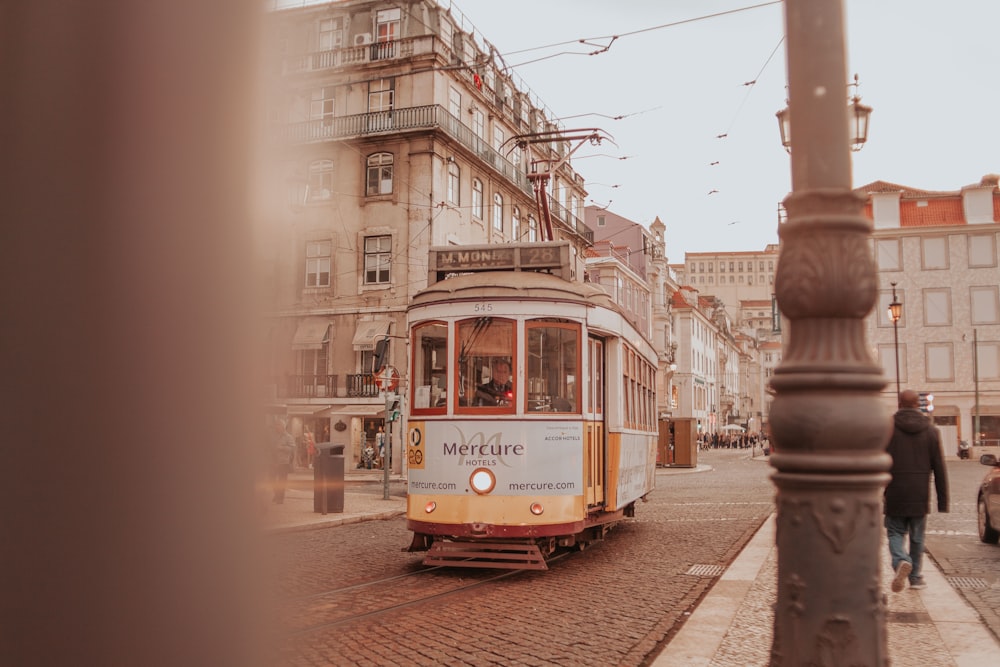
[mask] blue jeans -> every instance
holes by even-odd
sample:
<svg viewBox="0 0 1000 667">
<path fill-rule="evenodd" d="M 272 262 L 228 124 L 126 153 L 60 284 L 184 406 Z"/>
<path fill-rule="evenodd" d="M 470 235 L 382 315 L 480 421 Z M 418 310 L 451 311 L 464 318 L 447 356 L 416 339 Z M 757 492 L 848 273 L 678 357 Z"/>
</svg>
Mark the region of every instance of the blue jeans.
<svg viewBox="0 0 1000 667">
<path fill-rule="evenodd" d="M 889 548 L 891 556 L 892 567 L 894 571 L 898 568 L 900 562 L 907 561 L 912 564 L 912 570 L 909 576 L 910 583 L 919 580 L 921 574 L 926 522 L 926 516 L 912 517 L 900 517 L 887 515 L 883 521 L 887 531 Z M 909 540 L 909 551 L 904 550 L 904 539 L 908 534 Z"/>
</svg>

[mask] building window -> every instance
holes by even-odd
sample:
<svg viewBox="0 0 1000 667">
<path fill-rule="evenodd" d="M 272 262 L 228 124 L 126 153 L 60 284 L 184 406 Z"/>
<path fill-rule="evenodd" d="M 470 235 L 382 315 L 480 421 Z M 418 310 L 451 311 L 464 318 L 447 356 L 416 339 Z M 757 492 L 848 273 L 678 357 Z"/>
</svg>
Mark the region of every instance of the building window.
<svg viewBox="0 0 1000 667">
<path fill-rule="evenodd" d="M 460 91 L 453 87 L 449 88 L 449 113 L 456 118 L 461 118 L 461 101 L 462 97 Z"/>
<path fill-rule="evenodd" d="M 995 380 L 1000 379 L 1000 344 L 996 343 L 986 343 L 980 342 L 976 350 L 975 359 L 977 364 L 978 380 Z"/>
<path fill-rule="evenodd" d="M 483 139 L 485 131 L 485 118 L 484 113 L 479 109 L 477 108 L 473 110 L 472 119 L 472 128 L 474 133 L 478 138 Z"/>
<path fill-rule="evenodd" d="M 922 239 L 922 265 L 924 270 L 939 269 L 947 269 L 949 264 L 948 261 L 948 248 L 947 239 L 943 237 L 927 238 Z"/>
<path fill-rule="evenodd" d="M 369 83 L 368 106 L 368 111 L 372 113 L 392 110 L 394 105 L 394 79 L 377 79 Z"/>
<path fill-rule="evenodd" d="M 954 358 L 953 347 L 951 343 L 930 343 L 925 345 L 925 353 L 926 375 L 928 381 L 954 381 Z"/>
<path fill-rule="evenodd" d="M 460 205 L 460 168 L 456 162 L 450 162 L 448 165 L 447 190 L 447 199 L 450 204 Z"/>
<path fill-rule="evenodd" d="M 602 227 L 606 225 L 606 216 L 601 215 L 597 217 L 597 222 L 598 226 Z"/>
<path fill-rule="evenodd" d="M 484 218 L 484 209 L 483 186 L 482 182 L 478 179 L 473 179 L 472 190 L 472 216 L 481 220 Z"/>
<path fill-rule="evenodd" d="M 333 18 L 331 19 L 323 19 L 318 22 L 318 51 L 328 51 L 343 48 L 343 22 L 341 18 Z"/>
<path fill-rule="evenodd" d="M 528 220 L 528 242 L 534 242 L 538 240 L 538 224 L 536 220 L 533 215 L 529 215 Z"/>
<path fill-rule="evenodd" d="M 330 287 L 332 241 L 315 241 L 306 243 L 305 287 Z"/>
<path fill-rule="evenodd" d="M 996 238 L 993 233 L 988 235 L 972 235 L 968 236 L 969 267 L 991 267 L 996 266 Z"/>
<path fill-rule="evenodd" d="M 333 183 L 333 160 L 319 160 L 311 163 L 309 167 L 309 190 L 308 197 L 309 201 L 319 201 L 328 200 L 332 197 Z"/>
<path fill-rule="evenodd" d="M 366 194 L 370 196 L 391 194 L 393 190 L 393 155 L 389 153 L 376 153 L 367 158 Z"/>
<path fill-rule="evenodd" d="M 998 301 L 998 286 L 970 287 L 971 313 L 971 320 L 973 325 L 986 324 L 995 324 L 1000 323 L 1000 301 Z"/>
<path fill-rule="evenodd" d="M 950 289 L 924 289 L 923 294 L 924 324 L 928 326 L 945 326 L 951 324 Z"/>
<path fill-rule="evenodd" d="M 499 193 L 495 193 L 493 199 L 492 221 L 494 230 L 501 232 L 503 231 L 503 196 Z"/>
<path fill-rule="evenodd" d="M 384 10 L 376 12 L 376 41 L 380 43 L 395 41 L 399 38 L 401 11 L 398 7 L 393 9 Z"/>
<path fill-rule="evenodd" d="M 704 272 L 704 264 L 703 262 L 699 262 L 698 267 L 698 271 L 700 272 Z"/>
<path fill-rule="evenodd" d="M 879 361 L 887 377 L 893 382 L 896 380 L 896 349 L 894 345 L 890 344 L 878 345 Z M 907 357 L 904 343 L 899 344 L 900 384 L 908 381 L 906 363 Z"/>
<path fill-rule="evenodd" d="M 744 270 L 744 265 L 742 261 L 741 260 L 738 264 L 738 271 L 741 272 Z"/>
<path fill-rule="evenodd" d="M 520 212 L 518 207 L 512 207 L 512 237 L 515 241 L 519 241 L 521 232 L 520 227 Z"/>
<path fill-rule="evenodd" d="M 731 261 L 730 260 L 728 269 L 730 273 L 734 272 L 734 262 Z"/>
<path fill-rule="evenodd" d="M 327 395 L 328 363 L 327 345 L 325 341 L 319 349 L 312 349 L 300 350 L 296 352 L 297 360 L 297 369 L 299 377 L 294 380 L 297 394 L 308 396 L 323 396 Z"/>
<path fill-rule="evenodd" d="M 321 127 L 332 127 L 334 115 L 334 87 L 330 86 L 325 86 L 313 90 L 311 93 L 310 106 L 310 120 L 316 120 L 321 121 Z"/>
<path fill-rule="evenodd" d="M 497 152 L 501 152 L 503 145 L 505 141 L 505 134 L 502 128 L 494 126 L 494 148 Z"/>
<path fill-rule="evenodd" d="M 386 284 L 390 282 L 391 255 L 391 236 L 373 236 L 364 238 L 364 264 L 365 268 L 364 279 L 364 284 Z"/>
</svg>

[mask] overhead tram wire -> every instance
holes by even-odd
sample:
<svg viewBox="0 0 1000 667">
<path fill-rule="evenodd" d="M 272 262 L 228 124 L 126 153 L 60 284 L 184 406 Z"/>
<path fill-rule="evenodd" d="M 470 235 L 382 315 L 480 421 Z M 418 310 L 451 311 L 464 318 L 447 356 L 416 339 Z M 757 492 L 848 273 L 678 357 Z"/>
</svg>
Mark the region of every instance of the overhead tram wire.
<svg viewBox="0 0 1000 667">
<path fill-rule="evenodd" d="M 506 66 L 510 69 L 564 55 L 597 55 L 607 52 L 616 40 L 640 34 L 663 29 L 756 9 L 768 6 L 782 4 L 783 0 L 772 0 L 768 2 L 691 18 L 618 34 L 569 40 L 541 46 L 507 52 L 501 56 L 506 57 L 518 54 L 547 49 L 555 48 L 572 44 L 589 44 L 602 47 L 598 50 L 589 52 L 575 52 L 563 51 L 513 65 Z M 607 45 L 591 44 L 596 40 L 611 40 Z"/>
</svg>

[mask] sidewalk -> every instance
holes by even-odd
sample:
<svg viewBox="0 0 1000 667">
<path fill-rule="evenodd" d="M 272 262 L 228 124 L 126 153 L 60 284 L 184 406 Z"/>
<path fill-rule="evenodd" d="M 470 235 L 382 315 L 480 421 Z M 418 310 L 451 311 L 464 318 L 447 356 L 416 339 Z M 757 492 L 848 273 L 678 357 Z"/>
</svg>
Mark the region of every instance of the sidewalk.
<svg viewBox="0 0 1000 667">
<path fill-rule="evenodd" d="M 776 602 L 777 551 L 775 545 L 775 515 L 771 515 L 724 573 L 661 654 L 652 662 L 653 667 L 752 667 L 768 665 L 773 629 L 773 608 Z M 1000 644 L 964 599 L 953 589 L 930 557 L 924 559 L 923 574 L 929 586 L 917 592 L 908 588 L 899 594 L 889 592 L 892 573 L 887 548 L 883 548 L 882 574 L 888 603 L 887 624 L 889 657 L 895 667 L 994 667 L 999 664 Z M 390 499 L 383 500 L 382 471 L 351 471 L 346 474 L 344 513 L 314 514 L 312 491 L 289 490 L 282 505 L 270 505 L 263 523 L 271 531 L 305 530 L 394 517 L 404 514 L 406 506 L 404 477 L 390 475 Z M 694 468 L 658 468 L 657 474 L 682 474 L 709 471 L 711 466 L 701 464 Z M 312 480 L 311 471 L 293 473 L 289 480 Z M 378 482 L 376 492 L 371 482 Z"/>
<path fill-rule="evenodd" d="M 315 512 L 312 487 L 313 471 L 300 470 L 289 475 L 289 483 L 309 484 L 308 490 L 287 489 L 283 505 L 268 502 L 267 511 L 262 520 L 266 530 L 273 532 L 284 532 L 336 526 L 364 521 L 386 519 L 404 515 L 406 508 L 406 503 L 404 479 L 399 474 L 390 474 L 390 496 L 388 500 L 384 500 L 383 470 L 365 470 L 349 471 L 345 472 L 344 511 L 340 513 L 329 512 L 325 515 Z"/>
</svg>

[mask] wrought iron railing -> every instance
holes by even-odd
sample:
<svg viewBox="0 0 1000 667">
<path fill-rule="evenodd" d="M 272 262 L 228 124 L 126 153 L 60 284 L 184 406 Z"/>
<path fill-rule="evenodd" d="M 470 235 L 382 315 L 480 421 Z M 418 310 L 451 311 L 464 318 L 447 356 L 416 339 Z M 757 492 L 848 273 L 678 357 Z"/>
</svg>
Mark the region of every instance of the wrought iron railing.
<svg viewBox="0 0 1000 667">
<path fill-rule="evenodd" d="M 278 393 L 280 397 L 295 398 L 320 398 L 333 397 L 337 375 L 290 375 L 285 377 L 283 383 L 278 383 Z"/>
<path fill-rule="evenodd" d="M 392 132 L 422 131 L 440 129 L 460 143 L 528 194 L 533 194 L 533 190 L 523 170 L 508 160 L 443 107 L 439 105 L 426 105 L 352 115 L 317 119 L 281 125 L 278 129 L 279 138 L 289 143 L 295 144 L 347 139 Z M 586 227 L 563 209 L 560 218 L 574 229 Z"/>
<path fill-rule="evenodd" d="M 377 397 L 379 394 L 379 389 L 375 383 L 374 378 L 371 374 L 351 374 L 346 376 L 347 397 Z"/>
</svg>

